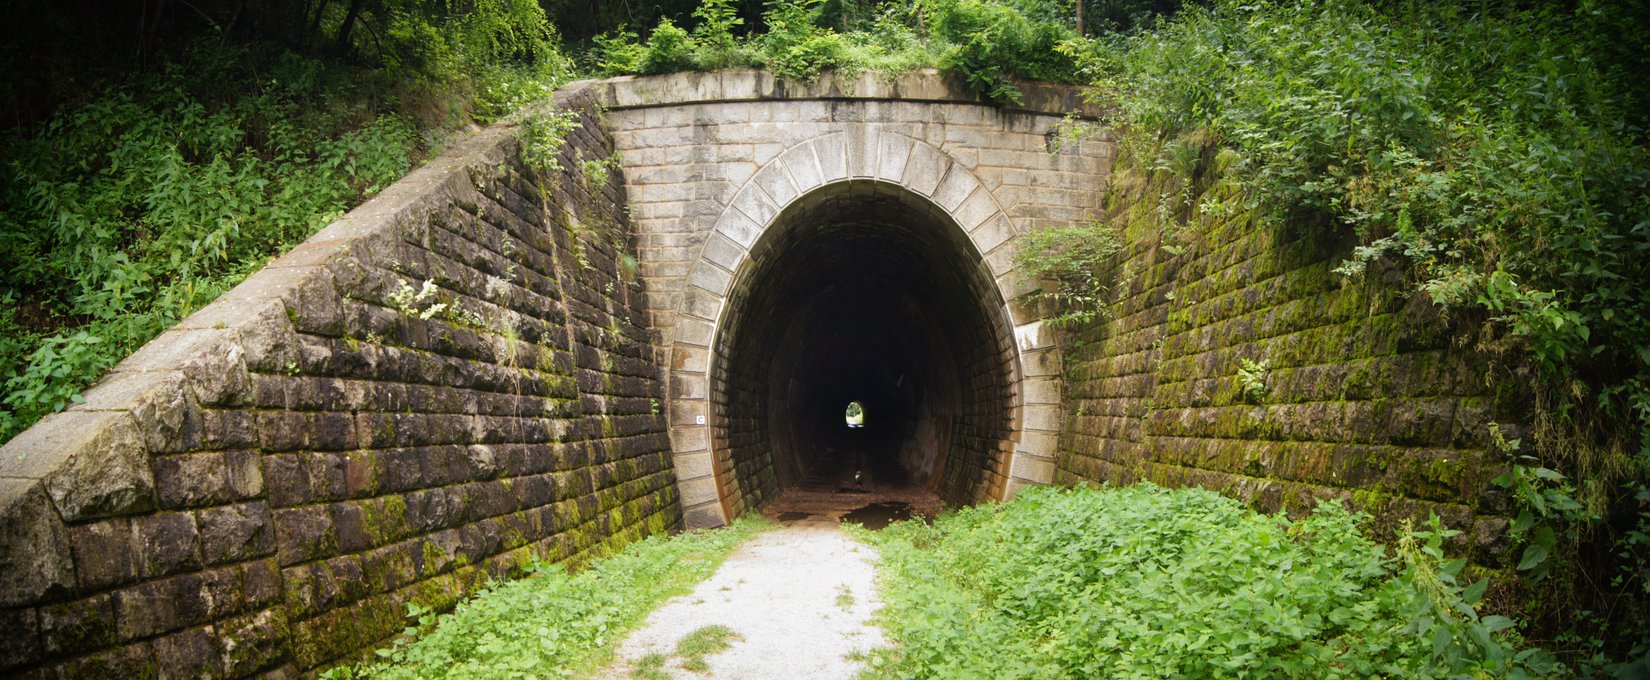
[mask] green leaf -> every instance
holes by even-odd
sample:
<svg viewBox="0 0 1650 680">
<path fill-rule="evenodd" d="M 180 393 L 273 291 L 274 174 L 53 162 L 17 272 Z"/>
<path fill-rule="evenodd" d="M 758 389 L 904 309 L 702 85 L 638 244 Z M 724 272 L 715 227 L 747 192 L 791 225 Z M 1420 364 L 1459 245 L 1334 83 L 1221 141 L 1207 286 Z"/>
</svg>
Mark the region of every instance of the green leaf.
<svg viewBox="0 0 1650 680">
<path fill-rule="evenodd" d="M 1525 547 L 1520 560 L 1516 567 L 1517 570 L 1524 571 L 1533 569 L 1544 562 L 1548 557 L 1550 553 L 1550 548 L 1546 545 L 1538 543 L 1531 543 Z"/>
<path fill-rule="evenodd" d="M 1467 604 L 1474 604 L 1480 601 L 1486 591 L 1489 584 L 1488 579 L 1480 579 L 1463 590 L 1461 597 Z"/>
</svg>

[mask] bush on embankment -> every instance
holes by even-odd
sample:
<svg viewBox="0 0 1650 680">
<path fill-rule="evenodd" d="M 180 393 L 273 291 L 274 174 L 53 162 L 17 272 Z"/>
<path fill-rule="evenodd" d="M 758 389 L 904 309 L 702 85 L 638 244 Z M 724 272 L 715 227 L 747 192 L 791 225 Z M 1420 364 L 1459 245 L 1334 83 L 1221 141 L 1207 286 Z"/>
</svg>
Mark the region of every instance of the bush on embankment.
<svg viewBox="0 0 1650 680">
<path fill-rule="evenodd" d="M 594 68 L 603 75 L 643 74 L 742 67 L 764 68 L 783 76 L 808 78 L 827 68 L 850 74 L 868 70 L 891 75 L 927 66 L 957 73 L 995 102 L 1020 102 L 1021 96 L 1012 79 L 1073 83 L 1081 76 L 1071 55 L 1056 48 L 1063 42 L 1077 38 L 1068 4 L 1049 0 L 923 0 L 899 3 L 827 2 L 823 0 L 775 0 L 765 3 L 760 27 L 747 26 L 736 0 L 706 0 L 693 13 L 691 31 L 667 17 L 649 30 L 645 41 L 623 27 L 595 38 Z"/>
<path fill-rule="evenodd" d="M 1095 81 L 1093 96 L 1113 109 L 1104 125 L 1122 142 L 1110 197 L 1112 212 L 1099 227 L 1163 245 L 1165 254 L 1193 250 L 1205 227 L 1266 229 L 1323 244 L 1349 243 L 1340 275 L 1394 280 L 1443 313 L 1459 345 L 1497 358 L 1484 383 L 1498 394 L 1499 419 L 1532 427 L 1524 437 L 1500 429 L 1487 435 L 1505 451 L 1508 472 L 1497 480 L 1513 500 L 1514 571 L 1534 595 L 1519 613 L 1572 657 L 1636 657 L 1650 667 L 1650 454 L 1650 242 L 1650 90 L 1645 79 L 1650 28 L 1633 2 L 1527 3 L 1219 0 L 1136 34 L 1065 44 Z M 1092 295 L 1069 298 L 1103 307 L 1105 300 Z M 1104 318 L 1078 308 L 1063 318 Z M 1070 252 L 1058 242 L 1042 244 L 1048 252 Z"/>
<path fill-rule="evenodd" d="M 29 84 L 24 64 L 12 64 L 6 90 L 56 112 L 0 136 L 6 166 L 0 180 L 0 442 L 79 399 L 79 392 L 122 358 L 352 207 L 403 176 L 452 132 L 473 122 L 487 122 L 551 92 L 570 72 L 540 6 L 530 0 L 512 0 L 447 7 L 447 3 L 204 3 L 154 16 L 142 14 L 142 39 L 126 45 L 124 32 L 96 30 L 109 16 L 63 7 L 31 8 L 41 50 L 72 34 L 92 60 L 58 48 L 51 69 L 102 73 L 102 77 L 69 92 L 44 92 Z"/>
</svg>

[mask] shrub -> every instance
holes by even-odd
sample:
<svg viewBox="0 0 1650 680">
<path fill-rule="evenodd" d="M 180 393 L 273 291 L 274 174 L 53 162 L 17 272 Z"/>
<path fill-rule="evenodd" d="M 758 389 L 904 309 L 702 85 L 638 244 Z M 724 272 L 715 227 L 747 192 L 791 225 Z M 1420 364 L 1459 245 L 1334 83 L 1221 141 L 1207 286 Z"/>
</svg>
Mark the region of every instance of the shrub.
<svg viewBox="0 0 1650 680">
<path fill-rule="evenodd" d="M 767 66 L 778 75 L 799 78 L 812 77 L 827 68 L 845 68 L 851 71 L 855 68 L 851 47 L 845 36 L 819 25 L 822 0 L 769 0 L 764 18 L 768 31 L 760 39 L 760 55 Z"/>
<path fill-rule="evenodd" d="M 596 69 L 600 75 L 611 76 L 642 73 L 647 56 L 647 47 L 641 43 L 636 33 L 621 26 L 594 38 L 597 58 Z"/>
<path fill-rule="evenodd" d="M 696 62 L 700 68 L 711 70 L 748 65 L 749 59 L 742 49 L 734 32 L 745 22 L 737 15 L 737 9 L 732 0 L 704 0 L 694 12 L 694 17 L 698 22 L 693 31 L 693 38 L 697 49 Z"/>
<path fill-rule="evenodd" d="M 1075 38 L 1075 33 L 1061 21 L 1035 19 L 1041 3 L 1006 3 L 981 0 L 957 0 L 933 3 L 929 25 L 937 39 L 948 44 L 940 52 L 938 67 L 962 73 L 971 84 L 993 101 L 1020 104 L 1021 94 L 1011 81 L 1011 77 L 1054 82 L 1073 82 L 1077 74 L 1072 61 L 1057 47 L 1064 41 Z"/>
<path fill-rule="evenodd" d="M 688 32 L 678 27 L 666 17 L 660 21 L 651 34 L 641 66 L 643 73 L 663 73 L 688 69 L 694 65 L 694 56 L 695 46 Z"/>
<path fill-rule="evenodd" d="M 1065 5 L 1041 0 L 1019 0 L 1008 4 L 981 0 L 927 0 L 911 4 L 891 3 L 829 2 L 825 0 L 768 0 L 762 20 L 766 32 L 742 39 L 734 32 L 743 24 L 733 0 L 709 0 L 692 13 L 697 23 L 689 35 L 667 18 L 661 19 L 644 44 L 635 33 L 620 28 L 595 38 L 595 69 L 602 75 L 657 73 L 694 68 L 713 69 L 758 65 L 788 77 L 809 78 L 828 68 L 851 74 L 869 69 L 884 73 L 898 73 L 926 66 L 958 71 L 992 100 L 1018 103 L 1020 95 L 1011 78 L 1074 83 L 1078 75 L 1072 55 L 1056 47 L 1074 37 Z"/>
<path fill-rule="evenodd" d="M 1538 649 L 1521 649 L 1505 618 L 1481 617 L 1472 606 L 1486 584 L 1461 585 L 1455 580 L 1463 561 L 1444 561 L 1439 546 L 1449 533 L 1434 526 L 1401 541 L 1396 560 L 1359 533 L 1360 517 L 1331 502 L 1299 520 L 1251 512 L 1233 500 L 1202 489 L 1169 490 L 1144 485 L 1109 489 L 1026 489 L 1010 503 L 965 509 L 928 525 L 910 520 L 867 536 L 882 552 L 883 623 L 898 646 L 873 652 L 870 677 L 1412 677 L 1529 676 L 1563 671 Z"/>
<path fill-rule="evenodd" d="M 414 11 L 399 5 L 371 10 L 380 66 L 364 66 L 312 58 L 263 41 L 194 40 L 166 59 L 156 73 L 134 74 L 123 84 L 63 108 L 38 128 L 16 131 L 3 140 L 9 170 L 0 180 L 0 258 L 8 269 L 0 293 L 7 311 L 0 315 L 0 443 L 48 413 L 63 408 L 103 370 L 364 199 L 398 179 L 451 128 L 469 121 L 452 113 L 472 107 L 483 122 L 547 94 L 568 71 L 542 13 L 531 0 L 508 0 L 448 13 Z M 423 110 L 424 103 L 462 99 L 456 109 Z"/>
</svg>

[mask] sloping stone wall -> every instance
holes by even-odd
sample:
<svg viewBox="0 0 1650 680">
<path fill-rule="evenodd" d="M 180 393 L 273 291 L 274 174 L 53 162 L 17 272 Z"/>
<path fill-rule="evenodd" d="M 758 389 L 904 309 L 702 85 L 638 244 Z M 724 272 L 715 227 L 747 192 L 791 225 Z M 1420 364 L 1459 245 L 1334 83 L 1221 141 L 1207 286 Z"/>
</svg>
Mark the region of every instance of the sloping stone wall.
<svg viewBox="0 0 1650 680">
<path fill-rule="evenodd" d="M 1390 541 L 1399 520 L 1437 514 L 1448 527 L 1462 531 L 1452 545 L 1480 566 L 1505 566 L 1507 497 L 1489 482 L 1505 463 L 1488 434 L 1508 385 L 1494 380 L 1486 360 L 1460 344 L 1461 335 L 1400 277 L 1374 272 L 1353 281 L 1332 272 L 1351 252 L 1351 240 L 1294 231 L 1280 224 L 1257 228 L 1233 218 L 1202 234 L 1178 255 L 1151 238 L 1138 238 L 1116 264 L 1121 273 L 1108 321 L 1074 333 L 1066 367 L 1064 420 L 1056 483 L 1149 481 L 1168 486 L 1198 485 L 1247 500 L 1263 510 L 1308 510 L 1320 499 L 1338 499 L 1373 516 L 1375 536 Z M 1263 398 L 1246 398 L 1238 372 L 1245 360 L 1266 364 Z"/>
<path fill-rule="evenodd" d="M 447 607 L 489 579 L 517 575 L 530 560 L 572 561 L 681 524 L 642 282 L 635 278 L 622 178 L 583 173 L 580 161 L 608 159 L 613 150 L 589 97 L 568 94 L 560 102 L 581 112 L 583 125 L 570 136 L 557 173 L 529 169 L 518 161 L 515 129 L 490 128 L 389 188 L 133 355 L 86 394 L 87 402 L 47 418 L 0 449 L 0 675 L 95 677 L 232 677 L 315 668 L 363 649 L 401 630 L 407 603 Z"/>
</svg>

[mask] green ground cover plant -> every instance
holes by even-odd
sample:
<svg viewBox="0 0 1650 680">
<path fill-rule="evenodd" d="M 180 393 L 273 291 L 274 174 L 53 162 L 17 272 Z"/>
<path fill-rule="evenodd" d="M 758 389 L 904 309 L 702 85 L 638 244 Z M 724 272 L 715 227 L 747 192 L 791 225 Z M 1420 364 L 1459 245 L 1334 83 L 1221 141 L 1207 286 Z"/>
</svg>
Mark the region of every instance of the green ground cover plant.
<svg viewBox="0 0 1650 680">
<path fill-rule="evenodd" d="M 896 644 L 872 654 L 869 678 L 1277 677 L 1545 677 L 1566 671 L 1540 649 L 1524 647 L 1507 618 L 1481 615 L 1473 606 L 1487 584 L 1458 582 L 1463 561 L 1443 559 L 1441 544 L 1451 533 L 1434 525 L 1404 536 L 1392 553 L 1362 534 L 1358 516 L 1333 503 L 1297 520 L 1253 512 L 1232 499 L 1201 489 L 1171 490 L 1145 484 L 1123 488 L 1027 489 L 1009 503 L 964 509 L 933 522 L 908 521 L 862 536 L 881 551 L 882 622 Z"/>
<path fill-rule="evenodd" d="M 686 593 L 711 574 L 737 546 L 772 526 L 759 518 L 743 518 L 722 529 L 689 532 L 668 537 L 657 534 L 631 544 L 616 554 L 594 560 L 582 570 L 570 574 L 562 565 L 543 565 L 527 578 L 496 584 L 460 603 L 453 612 L 442 614 L 411 607 L 406 639 L 378 652 L 382 661 L 335 669 L 323 676 L 335 679 L 374 678 L 496 678 L 565 677 L 576 672 L 595 670 L 610 660 L 614 646 L 650 612 L 669 598 Z M 698 646 L 678 652 L 685 657 L 713 653 L 712 647 L 727 638 L 713 629 L 694 638 Z"/>
<path fill-rule="evenodd" d="M 213 30 L 174 26 L 175 36 L 133 47 L 157 64 L 145 70 L 121 71 L 67 99 L 40 122 L 0 133 L 6 163 L 0 182 L 0 442 L 79 399 L 79 392 L 122 358 L 349 209 L 395 181 L 465 125 L 488 122 L 549 95 L 571 72 L 541 9 L 530 0 L 476 3 L 382 3 L 365 6 L 351 19 L 343 5 L 305 4 L 306 30 L 296 36 L 284 31 L 284 6 L 262 5 L 245 13 L 270 21 L 231 35 L 223 23 L 243 14 L 228 3 L 204 3 L 197 9 Z M 304 36 L 329 47 L 303 50 Z"/>
</svg>

